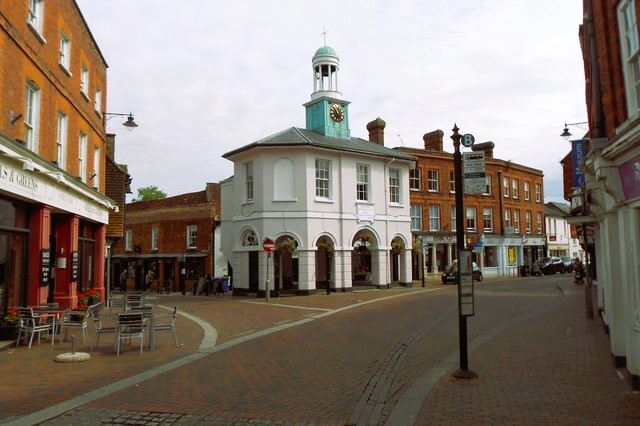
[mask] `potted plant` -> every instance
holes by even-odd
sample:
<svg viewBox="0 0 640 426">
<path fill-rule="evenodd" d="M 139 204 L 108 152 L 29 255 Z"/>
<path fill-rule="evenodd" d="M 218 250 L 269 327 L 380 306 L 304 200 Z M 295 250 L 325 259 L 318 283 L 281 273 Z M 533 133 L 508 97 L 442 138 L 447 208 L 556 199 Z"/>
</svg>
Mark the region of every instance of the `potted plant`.
<svg viewBox="0 0 640 426">
<path fill-rule="evenodd" d="M 21 322 L 19 312 L 18 310 L 11 310 L 2 320 L 0 324 L 0 340 L 15 340 L 17 339 L 20 326 Z"/>
</svg>

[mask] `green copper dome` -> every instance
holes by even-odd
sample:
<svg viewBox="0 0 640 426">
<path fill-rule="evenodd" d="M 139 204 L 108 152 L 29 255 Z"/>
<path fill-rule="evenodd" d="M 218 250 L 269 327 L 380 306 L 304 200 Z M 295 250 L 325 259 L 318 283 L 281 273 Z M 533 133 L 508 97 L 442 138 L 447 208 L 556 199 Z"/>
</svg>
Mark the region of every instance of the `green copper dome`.
<svg viewBox="0 0 640 426">
<path fill-rule="evenodd" d="M 314 57 L 316 56 L 325 55 L 333 55 L 337 56 L 337 55 L 334 49 L 328 46 L 322 46 L 315 52 Z"/>
</svg>

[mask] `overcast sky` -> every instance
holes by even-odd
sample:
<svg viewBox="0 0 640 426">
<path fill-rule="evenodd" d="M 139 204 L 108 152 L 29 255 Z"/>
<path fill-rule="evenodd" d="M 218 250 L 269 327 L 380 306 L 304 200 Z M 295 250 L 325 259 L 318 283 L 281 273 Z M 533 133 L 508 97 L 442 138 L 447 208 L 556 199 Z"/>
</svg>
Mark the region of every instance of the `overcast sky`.
<svg viewBox="0 0 640 426">
<path fill-rule="evenodd" d="M 494 141 L 494 157 L 543 170 L 545 177 L 545 201 L 562 201 L 561 159 L 570 151 L 570 144 L 559 137 L 565 122 L 586 122 L 583 66 L 577 29 L 582 19 L 582 0 L 326 0 L 322 1 L 286 0 L 209 1 L 195 0 L 76 0 L 109 66 L 107 74 L 107 112 L 134 113 L 138 128 L 128 133 L 122 125 L 123 117 L 110 118 L 106 131 L 116 133 L 116 161 L 129 165 L 135 196 L 138 188 L 155 184 L 170 196 L 203 190 L 206 182 L 218 182 L 233 175 L 232 163 L 220 156 L 227 152 L 290 127 L 306 127 L 304 106 L 313 91 L 311 60 L 315 50 L 324 44 L 322 33 L 326 27 L 326 44 L 334 48 L 340 58 L 339 89 L 350 103 L 350 127 L 352 136 L 368 139 L 366 124 L 378 116 L 386 121 L 385 146 L 423 147 L 422 134 L 439 128 L 445 132 L 445 150 L 452 153 L 451 130 L 455 122 L 463 133 L 473 133 L 477 142 Z M 569 127 L 574 136 L 586 132 L 586 128 Z"/>
</svg>

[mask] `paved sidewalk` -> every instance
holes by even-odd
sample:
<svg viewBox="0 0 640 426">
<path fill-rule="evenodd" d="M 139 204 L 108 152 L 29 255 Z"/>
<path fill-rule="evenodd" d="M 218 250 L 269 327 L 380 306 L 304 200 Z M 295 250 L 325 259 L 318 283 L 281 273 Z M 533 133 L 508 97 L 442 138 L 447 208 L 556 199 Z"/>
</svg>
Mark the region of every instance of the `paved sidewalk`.
<svg viewBox="0 0 640 426">
<path fill-rule="evenodd" d="M 640 398 L 612 367 L 609 345 L 600 320 L 585 320 L 583 287 L 567 285 L 561 302 L 551 306 L 542 314 L 508 321 L 497 330 L 469 342 L 470 368 L 478 373 L 478 379 L 456 380 L 449 375 L 458 365 L 458 353 L 454 352 L 403 392 L 387 421 L 387 425 L 555 424 L 640 425 Z M 57 343 L 53 348 L 46 341 L 29 349 L 22 347 L 0 351 L 0 423 L 38 424 L 25 416 L 55 407 L 69 414 L 50 420 L 46 416 L 39 420 L 49 425 L 98 424 L 105 418 L 128 424 L 225 425 L 246 425 L 244 420 L 220 422 L 189 414 L 187 407 L 170 407 L 174 414 L 105 411 L 83 407 L 96 390 L 118 383 L 122 386 L 138 386 L 139 374 L 167 368 L 178 363 L 199 359 L 234 342 L 306 320 L 311 315 L 318 315 L 381 298 L 399 296 L 423 290 L 418 283 L 417 287 L 304 297 L 285 297 L 269 301 L 223 296 L 162 295 L 161 305 L 168 310 L 177 305 L 180 316 L 178 322 L 179 347 L 174 346 L 170 332 L 158 337 L 158 349 L 140 356 L 136 349 L 128 349 L 118 358 L 113 353 L 113 339 L 102 335 L 99 348 L 86 363 L 64 365 L 52 362 L 56 354 L 70 351 L 70 343 Z M 426 289 L 443 288 L 438 282 L 429 281 Z M 78 350 L 88 351 L 91 342 L 79 343 Z M 490 288 L 492 280 L 486 280 L 478 289 Z M 250 422 L 256 426 L 268 423 Z M 288 424 L 274 421 L 267 424 Z"/>
</svg>

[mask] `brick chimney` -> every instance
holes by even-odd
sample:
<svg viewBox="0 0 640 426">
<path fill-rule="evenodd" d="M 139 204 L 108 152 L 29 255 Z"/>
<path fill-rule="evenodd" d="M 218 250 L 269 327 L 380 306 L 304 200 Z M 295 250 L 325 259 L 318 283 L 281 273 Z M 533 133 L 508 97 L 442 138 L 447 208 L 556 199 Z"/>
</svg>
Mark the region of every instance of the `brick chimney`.
<svg viewBox="0 0 640 426">
<path fill-rule="evenodd" d="M 443 152 L 443 138 L 444 134 L 443 131 L 438 129 L 434 131 L 424 134 L 423 138 L 425 150 L 434 151 L 438 151 Z"/>
<path fill-rule="evenodd" d="M 386 126 L 386 122 L 379 117 L 369 123 L 368 123 L 366 127 L 369 132 L 369 141 L 380 145 L 384 146 L 384 130 Z"/>
<path fill-rule="evenodd" d="M 115 161 L 115 134 L 106 133 L 106 155 L 114 161 Z"/>
<path fill-rule="evenodd" d="M 495 146 L 494 142 L 489 141 L 481 143 L 477 144 L 472 145 L 472 151 L 485 151 L 485 159 L 489 158 L 493 158 L 493 150 Z"/>
</svg>

